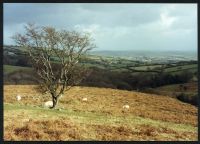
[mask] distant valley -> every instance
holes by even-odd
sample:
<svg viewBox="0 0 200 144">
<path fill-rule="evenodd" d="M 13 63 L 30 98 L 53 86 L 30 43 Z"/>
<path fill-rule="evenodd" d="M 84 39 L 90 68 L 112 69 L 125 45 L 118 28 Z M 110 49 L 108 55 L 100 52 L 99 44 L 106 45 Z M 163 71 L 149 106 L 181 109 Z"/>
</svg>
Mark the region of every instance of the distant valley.
<svg viewBox="0 0 200 144">
<path fill-rule="evenodd" d="M 191 51 L 141 51 L 138 50 L 134 51 L 92 51 L 89 53 L 96 55 L 104 56 L 115 57 L 125 58 L 131 60 L 136 60 L 145 62 L 160 63 L 174 62 L 183 61 L 193 60 L 197 60 L 197 52 Z"/>
</svg>

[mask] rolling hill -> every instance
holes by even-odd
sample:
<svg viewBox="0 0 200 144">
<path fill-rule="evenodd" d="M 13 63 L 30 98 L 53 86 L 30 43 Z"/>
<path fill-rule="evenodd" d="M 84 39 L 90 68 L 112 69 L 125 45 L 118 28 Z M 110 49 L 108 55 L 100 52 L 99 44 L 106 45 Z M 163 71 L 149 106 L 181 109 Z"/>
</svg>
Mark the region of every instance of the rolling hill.
<svg viewBox="0 0 200 144">
<path fill-rule="evenodd" d="M 4 85 L 4 140 L 133 140 L 155 140 L 174 141 L 178 140 L 195 141 L 198 139 L 198 112 L 196 107 L 189 104 L 183 103 L 173 98 L 152 94 L 141 93 L 134 91 L 129 91 L 106 88 L 84 87 L 75 87 L 69 90 L 59 101 L 58 109 L 50 110 L 42 106 L 45 101 L 50 100 L 50 97 L 46 94 L 39 94 L 35 85 Z M 22 96 L 22 100 L 17 102 L 16 98 L 17 93 Z M 131 107 L 126 110 L 122 108 L 126 103 Z M 82 99 L 83 97 L 87 97 L 88 101 L 83 103 Z"/>
</svg>

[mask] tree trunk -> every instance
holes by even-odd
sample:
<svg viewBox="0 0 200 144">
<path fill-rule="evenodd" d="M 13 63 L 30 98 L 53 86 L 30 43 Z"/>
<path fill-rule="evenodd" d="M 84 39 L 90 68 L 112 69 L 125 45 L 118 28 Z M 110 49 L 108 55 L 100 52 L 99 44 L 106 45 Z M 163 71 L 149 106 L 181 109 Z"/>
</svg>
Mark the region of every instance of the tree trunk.
<svg viewBox="0 0 200 144">
<path fill-rule="evenodd" d="M 53 103 L 53 107 L 52 105 L 51 109 L 55 109 L 57 104 L 58 104 L 58 98 L 53 96 L 52 99 Z"/>
</svg>

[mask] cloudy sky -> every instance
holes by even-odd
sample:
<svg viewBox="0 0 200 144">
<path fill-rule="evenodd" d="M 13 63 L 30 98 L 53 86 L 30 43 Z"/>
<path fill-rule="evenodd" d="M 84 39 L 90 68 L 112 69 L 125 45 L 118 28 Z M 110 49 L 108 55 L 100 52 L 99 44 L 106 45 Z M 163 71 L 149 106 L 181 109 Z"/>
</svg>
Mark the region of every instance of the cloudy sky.
<svg viewBox="0 0 200 144">
<path fill-rule="evenodd" d="M 197 51 L 197 4 L 41 4 L 19 4 L 4 4 L 3 6 L 4 18 L 4 44 L 14 44 L 10 37 L 17 32 L 23 32 L 24 25 L 29 22 L 33 22 L 41 26 L 52 26 L 61 29 L 65 29 L 69 30 L 74 29 L 81 31 L 91 32 L 97 46 L 96 50 L 165 50 L 170 51 L 172 50 Z"/>
</svg>

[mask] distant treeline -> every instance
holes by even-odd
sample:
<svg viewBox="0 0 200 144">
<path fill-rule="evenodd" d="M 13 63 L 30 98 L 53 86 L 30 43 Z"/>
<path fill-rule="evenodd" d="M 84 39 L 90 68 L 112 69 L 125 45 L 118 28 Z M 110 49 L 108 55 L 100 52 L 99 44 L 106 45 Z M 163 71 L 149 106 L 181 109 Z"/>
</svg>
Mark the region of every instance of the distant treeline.
<svg viewBox="0 0 200 144">
<path fill-rule="evenodd" d="M 124 72 L 116 71 L 118 72 L 109 71 L 111 70 L 102 69 L 95 67 L 91 67 L 87 70 L 91 71 L 90 75 L 81 82 L 80 85 L 85 86 L 103 87 L 110 88 L 129 90 L 141 90 L 145 88 L 152 88 L 165 85 L 172 84 L 186 83 L 187 82 L 193 77 L 192 73 L 188 71 L 184 71 L 178 74 L 174 74 L 172 75 L 169 73 L 157 73 L 159 74 L 153 73 L 147 73 L 143 72 L 134 74 L 135 73 Z M 26 70 L 20 70 L 5 74 L 4 75 L 4 83 L 7 84 L 36 84 L 38 79 L 34 71 Z"/>
<path fill-rule="evenodd" d="M 80 85 L 89 86 L 102 87 L 113 88 L 131 90 L 142 89 L 151 87 L 152 88 L 169 84 L 175 84 L 188 82 L 193 76 L 194 74 L 189 71 L 183 71 L 177 74 L 172 74 L 164 72 L 161 71 L 156 73 L 154 72 L 141 72 L 143 71 L 137 72 L 125 72 L 118 70 L 120 71 L 112 71 L 108 69 L 102 69 L 99 67 L 94 66 L 89 68 L 91 72 L 90 76 L 85 79 Z M 4 74 L 4 80 L 5 84 L 23 84 L 36 83 L 38 79 L 35 74 L 36 73 L 29 71 L 21 70 L 19 71 L 15 71 L 11 73 L 7 74 Z M 4 65 L 10 65 L 26 67 L 31 67 L 31 65 L 25 53 L 18 53 L 17 55 L 13 55 L 6 53 L 4 53 L 3 62 Z M 82 61 L 83 63 L 88 62 L 93 63 L 96 62 L 88 59 L 83 59 Z M 179 62 L 179 66 L 185 64 L 185 62 Z M 129 69 L 129 67 L 125 65 L 124 64 L 124 68 Z M 59 67 L 60 66 L 57 62 L 55 66 Z M 55 59 L 51 60 L 56 62 Z M 192 60 L 191 63 L 195 63 Z"/>
<path fill-rule="evenodd" d="M 92 70 L 92 72 L 89 77 L 84 80 L 81 84 L 82 85 L 90 86 L 103 87 L 113 88 L 129 90 L 142 90 L 142 89 L 151 87 L 152 88 L 165 85 L 172 84 L 187 83 L 193 76 L 192 72 L 186 71 L 179 74 L 172 75 L 168 73 L 158 73 L 160 74 L 152 73 L 140 73 L 134 74 L 127 72 L 114 72 L 107 70 L 103 70 L 99 68 L 93 67 Z"/>
<path fill-rule="evenodd" d="M 6 65 L 23 66 L 21 67 L 31 67 L 31 65 L 28 59 L 26 54 L 14 55 L 12 55 L 4 54 L 3 60 L 3 64 Z"/>
</svg>

